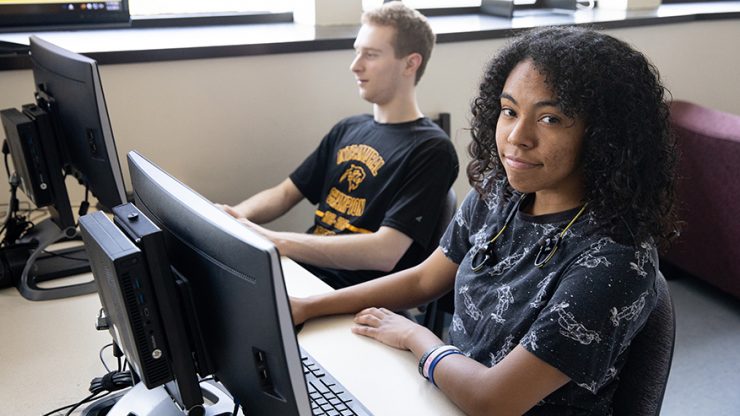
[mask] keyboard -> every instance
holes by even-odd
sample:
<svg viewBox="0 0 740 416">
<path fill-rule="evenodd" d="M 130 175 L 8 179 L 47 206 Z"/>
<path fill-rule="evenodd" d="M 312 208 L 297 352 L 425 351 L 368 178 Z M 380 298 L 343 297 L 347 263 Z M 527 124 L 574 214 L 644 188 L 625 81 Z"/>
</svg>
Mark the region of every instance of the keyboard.
<svg viewBox="0 0 740 416">
<path fill-rule="evenodd" d="M 300 348 L 304 374 L 308 390 L 309 399 L 311 403 L 312 410 L 312 414 L 316 416 L 349 416 L 353 415 L 362 416 L 370 416 L 373 414 L 368 410 L 315 360 L 302 348 Z"/>
</svg>

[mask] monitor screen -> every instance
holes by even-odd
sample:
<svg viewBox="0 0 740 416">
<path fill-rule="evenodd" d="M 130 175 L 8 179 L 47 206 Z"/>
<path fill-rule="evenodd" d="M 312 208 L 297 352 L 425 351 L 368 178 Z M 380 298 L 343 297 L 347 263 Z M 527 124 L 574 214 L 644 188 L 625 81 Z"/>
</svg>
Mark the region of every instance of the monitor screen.
<svg viewBox="0 0 740 416">
<path fill-rule="evenodd" d="M 50 114 L 57 127 L 57 140 L 62 155 L 64 168 L 86 186 L 104 207 L 111 208 L 126 202 L 125 188 L 97 65 L 94 60 L 79 54 L 61 48 L 35 36 L 31 36 L 30 44 L 37 98 Z"/>
<path fill-rule="evenodd" d="M 130 19 L 128 4 L 128 0 L 86 1 L 24 0 L 0 0 L 0 27 L 18 30 L 22 27 L 34 27 L 100 24 L 128 23 Z"/>
<path fill-rule="evenodd" d="M 166 249 L 173 272 L 186 280 L 193 295 L 192 310 L 200 323 L 202 337 L 213 373 L 243 408 L 245 414 L 294 415 L 310 414 L 310 407 L 279 256 L 273 244 L 248 229 L 200 195 L 178 181 L 137 153 L 129 152 L 128 159 L 136 207 L 163 231 Z"/>
</svg>

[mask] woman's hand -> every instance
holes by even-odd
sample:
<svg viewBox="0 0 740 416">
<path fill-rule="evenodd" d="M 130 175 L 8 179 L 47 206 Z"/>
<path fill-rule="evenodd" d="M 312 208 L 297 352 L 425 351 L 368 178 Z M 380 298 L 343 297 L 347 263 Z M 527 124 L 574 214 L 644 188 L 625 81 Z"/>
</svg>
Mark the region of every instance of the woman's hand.
<svg viewBox="0 0 740 416">
<path fill-rule="evenodd" d="M 387 345 L 404 350 L 411 350 L 412 338 L 424 332 L 429 332 L 426 328 L 402 316 L 392 312 L 384 308 L 369 308 L 361 311 L 355 315 L 354 322 L 359 325 L 353 326 L 352 332 L 375 339 Z"/>
</svg>

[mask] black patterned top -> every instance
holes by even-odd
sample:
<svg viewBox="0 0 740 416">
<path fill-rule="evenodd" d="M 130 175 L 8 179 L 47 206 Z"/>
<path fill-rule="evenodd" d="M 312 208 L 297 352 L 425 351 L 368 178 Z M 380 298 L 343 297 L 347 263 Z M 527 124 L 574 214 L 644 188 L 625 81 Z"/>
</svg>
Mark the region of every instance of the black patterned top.
<svg viewBox="0 0 740 416">
<path fill-rule="evenodd" d="M 484 199 L 474 190 L 468 194 L 448 228 L 440 244 L 446 256 L 459 265 L 455 285 L 455 309 L 450 330 L 450 341 L 471 358 L 488 366 L 495 366 L 518 344 L 571 378 L 570 382 L 544 399 L 526 414 L 611 415 L 611 399 L 631 341 L 644 324 L 656 301 L 654 284 L 658 265 L 656 247 L 648 241 L 635 247 L 615 243 L 586 210 L 565 233 L 552 259 L 540 268 L 534 265 L 543 238 L 561 233 L 580 209 L 538 216 L 517 212 L 511 218 L 511 222 L 493 245 L 494 259 L 475 273 L 470 261 L 503 226 L 510 212 L 520 209 L 520 193 L 506 199 L 499 183 Z"/>
</svg>

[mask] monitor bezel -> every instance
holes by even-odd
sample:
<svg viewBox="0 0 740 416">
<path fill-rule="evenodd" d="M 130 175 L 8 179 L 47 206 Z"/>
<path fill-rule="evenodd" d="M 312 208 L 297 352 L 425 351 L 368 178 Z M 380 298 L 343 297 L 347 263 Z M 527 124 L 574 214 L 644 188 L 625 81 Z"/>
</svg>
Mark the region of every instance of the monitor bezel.
<svg viewBox="0 0 740 416">
<path fill-rule="evenodd" d="M 244 408 L 246 414 L 310 415 L 310 406 L 279 255 L 273 244 L 245 227 L 205 198 L 162 170 L 135 151 L 128 153 L 128 160 L 136 206 L 165 232 L 166 243 L 173 267 L 188 277 L 195 292 L 199 317 L 209 317 L 210 326 L 203 334 L 216 377 Z M 246 301 L 227 290 L 234 287 L 252 287 L 260 296 L 252 296 L 252 301 L 269 302 L 269 306 L 260 305 L 259 310 L 272 316 L 260 316 L 259 321 L 278 321 L 260 328 L 245 315 L 241 320 L 239 314 L 251 310 Z M 180 253 L 176 257 L 174 251 L 183 251 L 185 246 L 199 257 L 219 265 L 226 271 L 218 276 L 218 284 L 205 280 L 214 276 L 200 276 L 193 272 L 193 256 Z M 256 357 L 264 352 L 264 365 L 276 387 L 275 394 L 266 393 L 252 377 L 257 377 L 259 364 Z M 256 277 L 243 270 L 259 270 Z M 254 363 L 243 356 L 254 355 Z M 213 300 L 214 293 L 220 296 L 217 303 Z M 233 358 L 241 353 L 243 361 Z M 215 306 L 219 311 L 209 310 Z M 261 343 L 270 343 L 269 348 Z"/>
</svg>

